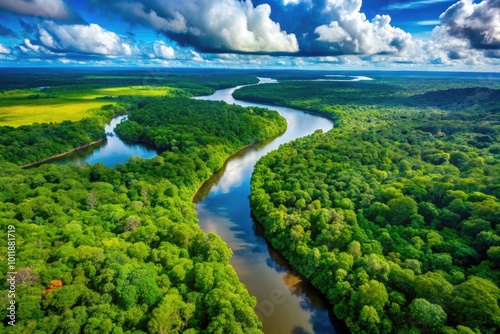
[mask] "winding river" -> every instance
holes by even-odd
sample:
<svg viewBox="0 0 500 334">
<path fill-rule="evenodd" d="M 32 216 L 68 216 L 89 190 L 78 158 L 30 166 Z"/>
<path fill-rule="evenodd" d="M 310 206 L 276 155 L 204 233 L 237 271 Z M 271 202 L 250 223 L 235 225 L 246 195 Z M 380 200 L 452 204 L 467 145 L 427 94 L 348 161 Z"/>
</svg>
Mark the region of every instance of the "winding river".
<svg viewBox="0 0 500 334">
<path fill-rule="evenodd" d="M 288 122 L 287 131 L 281 136 L 249 147 L 232 156 L 220 170 L 201 187 L 194 199 L 201 228 L 206 232 L 214 232 L 223 238 L 233 251 L 231 261 L 241 281 L 245 284 L 251 295 L 257 297 L 257 313 L 263 324 L 265 333 L 273 334 L 332 333 L 341 333 L 339 329 L 334 328 L 328 306 L 318 292 L 306 282 L 288 265 L 287 261 L 264 240 L 262 227 L 252 219 L 249 200 L 251 175 L 255 165 L 259 158 L 276 149 L 282 144 L 310 134 L 319 129 L 327 131 L 333 127 L 332 122 L 324 118 L 288 108 L 240 101 L 233 98 L 232 93 L 243 86 L 216 91 L 212 96 L 197 97 L 206 100 L 221 100 L 231 104 L 237 104 L 243 106 L 256 106 L 277 110 Z M 259 78 L 261 83 L 274 83 L 271 79 Z"/>
<path fill-rule="evenodd" d="M 319 293 L 289 266 L 286 260 L 264 240 L 262 227 L 252 219 L 249 200 L 251 174 L 258 159 L 282 144 L 310 134 L 319 129 L 327 131 L 333 127 L 332 122 L 324 118 L 288 108 L 234 100 L 232 93 L 243 86 L 219 90 L 212 95 L 196 98 L 206 100 L 219 100 L 243 106 L 256 106 L 277 110 L 288 122 L 287 131 L 282 135 L 246 148 L 233 155 L 218 172 L 202 185 L 194 198 L 201 228 L 206 232 L 214 232 L 221 236 L 233 251 L 231 261 L 241 281 L 245 284 L 251 295 L 256 296 L 257 300 L 256 312 L 263 323 L 265 333 L 271 334 L 340 333 L 344 331 L 334 327 L 332 315 L 328 311 L 329 307 Z M 105 128 L 108 135 L 106 142 L 48 161 L 56 164 L 79 163 L 103 163 L 109 167 L 127 161 L 130 156 L 138 156 L 142 158 L 150 158 L 158 155 L 155 150 L 142 144 L 126 142 L 114 135 L 113 129 L 125 116 L 118 116 Z M 273 79 L 259 78 L 261 83 L 276 83 Z"/>
</svg>

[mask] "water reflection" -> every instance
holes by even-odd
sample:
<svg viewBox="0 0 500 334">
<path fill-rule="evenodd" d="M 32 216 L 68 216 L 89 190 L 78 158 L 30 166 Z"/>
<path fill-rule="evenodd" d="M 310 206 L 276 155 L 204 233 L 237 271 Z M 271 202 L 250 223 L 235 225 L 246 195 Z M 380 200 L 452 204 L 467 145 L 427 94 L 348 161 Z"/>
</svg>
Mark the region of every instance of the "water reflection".
<svg viewBox="0 0 500 334">
<path fill-rule="evenodd" d="M 263 236 L 262 227 L 253 220 L 249 203 L 251 175 L 256 162 L 263 156 L 286 142 L 308 135 L 319 129 L 327 132 L 334 126 L 329 120 L 284 107 L 277 107 L 235 100 L 231 95 L 239 87 L 217 91 L 214 95 L 198 99 L 219 100 L 244 106 L 258 106 L 276 110 L 288 121 L 287 131 L 278 137 L 247 148 L 236 154 L 226 163 L 224 167 L 202 186 L 194 198 L 200 225 L 204 231 L 216 233 L 222 237 L 233 251 L 231 262 L 237 272 L 239 277 L 252 295 L 256 296 L 258 302 L 256 311 L 262 321 L 265 333 L 335 333 L 327 306 L 318 292 L 300 277 L 288 264 L 286 260 L 269 245 Z M 261 82 L 271 83 L 275 81 L 260 78 Z"/>
<path fill-rule="evenodd" d="M 153 148 L 144 144 L 122 140 L 114 132 L 114 127 L 127 117 L 122 115 L 114 118 L 106 125 L 105 129 L 107 136 L 106 141 L 99 144 L 88 147 L 84 149 L 78 150 L 67 155 L 47 161 L 50 163 L 61 165 L 73 163 L 76 164 L 87 163 L 94 164 L 100 162 L 110 167 L 126 162 L 131 156 L 141 157 L 145 159 L 154 157 L 159 153 Z"/>
</svg>

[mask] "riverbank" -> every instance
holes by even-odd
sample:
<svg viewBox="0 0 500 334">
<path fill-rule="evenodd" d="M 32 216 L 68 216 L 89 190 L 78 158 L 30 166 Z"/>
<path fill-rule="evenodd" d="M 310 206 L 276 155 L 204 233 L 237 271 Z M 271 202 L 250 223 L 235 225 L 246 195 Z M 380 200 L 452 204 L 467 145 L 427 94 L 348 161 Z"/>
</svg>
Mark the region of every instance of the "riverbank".
<svg viewBox="0 0 500 334">
<path fill-rule="evenodd" d="M 287 131 L 284 131 L 264 140 L 250 144 L 246 145 L 230 155 L 224 162 L 222 166 L 212 173 L 212 175 L 206 179 L 202 181 L 195 191 L 190 201 L 194 201 L 200 191 L 206 184 L 206 183 L 212 179 L 218 174 L 222 173 L 225 169 L 230 161 L 239 155 L 240 155 L 246 150 L 250 148 L 265 144 L 272 141 L 281 136 Z"/>
<path fill-rule="evenodd" d="M 81 150 L 100 143 L 104 142 L 107 138 L 102 138 L 102 139 L 95 141 L 89 143 L 81 146 L 79 146 L 68 151 L 46 158 L 27 164 L 20 166 L 20 168 L 24 168 L 34 166 L 55 159 L 65 156 L 76 151 Z"/>
<path fill-rule="evenodd" d="M 96 141 L 91 142 L 74 148 L 70 150 L 42 159 L 36 161 L 31 163 L 19 166 L 21 168 L 25 168 L 34 166 L 56 159 L 63 157 L 74 152 L 88 148 L 92 146 L 106 141 L 109 136 L 108 134 L 111 133 L 114 135 L 114 127 L 113 122 L 116 118 L 126 116 L 126 114 L 113 114 L 109 119 L 104 125 L 105 137 Z M 113 127 L 110 130 L 109 127 Z"/>
</svg>

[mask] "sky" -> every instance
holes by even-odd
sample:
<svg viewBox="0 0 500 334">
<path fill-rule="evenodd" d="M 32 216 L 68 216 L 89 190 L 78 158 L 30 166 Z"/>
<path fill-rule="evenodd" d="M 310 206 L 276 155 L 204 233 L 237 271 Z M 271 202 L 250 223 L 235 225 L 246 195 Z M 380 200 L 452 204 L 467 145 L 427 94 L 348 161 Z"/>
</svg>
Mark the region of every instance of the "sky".
<svg viewBox="0 0 500 334">
<path fill-rule="evenodd" d="M 182 67 L 265 68 L 288 68 L 342 70 L 350 69 L 367 70 L 385 69 L 404 70 L 477 71 L 500 72 L 500 0 L 451 0 L 166 0 L 0 0 L 0 67 L 33 66 Z"/>
</svg>

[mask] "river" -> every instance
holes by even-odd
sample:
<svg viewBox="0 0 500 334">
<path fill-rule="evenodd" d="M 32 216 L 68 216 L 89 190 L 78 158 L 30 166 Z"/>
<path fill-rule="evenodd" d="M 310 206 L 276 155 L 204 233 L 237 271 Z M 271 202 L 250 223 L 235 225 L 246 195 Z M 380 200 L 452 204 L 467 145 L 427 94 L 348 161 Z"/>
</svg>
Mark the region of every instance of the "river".
<svg viewBox="0 0 500 334">
<path fill-rule="evenodd" d="M 137 156 L 145 159 L 155 157 L 158 153 L 154 148 L 141 143 L 132 142 L 120 139 L 115 133 L 114 129 L 119 122 L 128 117 L 125 115 L 121 115 L 114 118 L 106 125 L 105 130 L 107 136 L 106 141 L 73 152 L 63 156 L 52 159 L 46 162 L 61 165 L 75 163 L 75 164 L 86 163 L 94 164 L 99 162 L 111 167 L 128 161 L 131 156 Z"/>
<path fill-rule="evenodd" d="M 212 96 L 197 97 L 206 100 L 221 100 L 231 104 L 237 104 L 243 106 L 256 106 L 277 110 L 288 122 L 287 131 L 281 136 L 247 148 L 239 152 L 228 160 L 224 167 L 220 170 L 201 187 L 194 199 L 201 228 L 206 232 L 213 232 L 222 237 L 233 251 L 231 261 L 241 281 L 245 284 L 251 295 L 257 297 L 257 313 L 263 324 L 264 332 L 269 334 L 336 333 L 342 332 L 334 328 L 328 306 L 318 292 L 300 277 L 288 264 L 286 260 L 264 240 L 262 227 L 252 219 L 249 200 L 251 175 L 255 165 L 259 158 L 276 149 L 282 144 L 310 134 L 319 129 L 327 131 L 333 128 L 332 122 L 324 118 L 288 108 L 240 101 L 233 98 L 232 94 L 238 87 L 216 91 Z M 260 78 L 260 83 L 271 83 L 276 81 Z"/>
<path fill-rule="evenodd" d="M 256 296 L 257 300 L 256 312 L 263 323 L 265 333 L 272 334 L 341 333 L 333 327 L 331 315 L 328 311 L 329 307 L 319 293 L 289 266 L 286 260 L 264 240 L 262 227 L 253 220 L 248 197 L 250 193 L 250 181 L 253 169 L 260 157 L 277 148 L 282 144 L 310 134 L 319 129 L 327 131 L 333 128 L 332 122 L 322 117 L 287 108 L 235 100 L 231 95 L 235 90 L 245 86 L 239 86 L 234 88 L 219 90 L 212 95 L 196 98 L 206 100 L 219 100 L 243 106 L 257 106 L 277 110 L 287 121 L 288 127 L 285 133 L 280 136 L 246 148 L 232 156 L 221 169 L 205 182 L 194 197 L 200 225 L 205 232 L 215 232 L 226 242 L 233 251 L 231 261 L 241 281 L 245 284 L 251 295 Z M 132 155 L 147 159 L 158 155 L 155 150 L 142 144 L 124 141 L 114 134 L 114 127 L 127 116 L 117 116 L 106 127 L 107 138 L 105 142 L 50 160 L 49 163 L 62 164 L 87 162 L 92 164 L 100 162 L 110 167 L 126 162 Z M 273 79 L 259 78 L 261 83 L 275 83 Z"/>
</svg>

